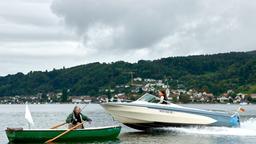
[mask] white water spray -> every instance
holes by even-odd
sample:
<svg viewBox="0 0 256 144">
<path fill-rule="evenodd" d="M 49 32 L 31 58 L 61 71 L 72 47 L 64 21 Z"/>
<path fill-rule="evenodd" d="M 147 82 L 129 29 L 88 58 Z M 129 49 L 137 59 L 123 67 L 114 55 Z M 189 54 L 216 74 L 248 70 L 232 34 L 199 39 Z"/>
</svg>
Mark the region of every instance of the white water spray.
<svg viewBox="0 0 256 144">
<path fill-rule="evenodd" d="M 164 130 L 168 130 L 173 131 L 179 133 L 190 134 L 207 135 L 219 135 L 236 136 L 256 136 L 256 118 L 252 118 L 243 122 L 241 122 L 241 124 L 240 128 L 236 128 L 218 127 L 200 127 L 182 128 L 164 128 Z"/>
</svg>

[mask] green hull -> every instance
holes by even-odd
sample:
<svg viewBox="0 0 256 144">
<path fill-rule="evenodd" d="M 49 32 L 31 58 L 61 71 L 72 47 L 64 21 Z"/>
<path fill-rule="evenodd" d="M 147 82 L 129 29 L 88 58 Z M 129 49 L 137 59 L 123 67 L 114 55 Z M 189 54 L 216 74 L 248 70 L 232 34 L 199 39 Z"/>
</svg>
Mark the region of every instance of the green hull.
<svg viewBox="0 0 256 144">
<path fill-rule="evenodd" d="M 116 139 L 118 136 L 121 130 L 121 126 L 112 126 L 108 127 L 104 127 L 92 128 L 80 129 L 71 131 L 68 133 L 57 139 L 56 141 L 61 141 L 70 142 L 77 141 L 82 142 L 98 140 L 102 141 L 103 140 L 109 140 Z M 48 140 L 57 136 L 65 131 L 65 129 L 60 130 L 60 129 L 28 129 L 26 130 L 6 130 L 6 134 L 10 142 L 44 142 Z"/>
</svg>

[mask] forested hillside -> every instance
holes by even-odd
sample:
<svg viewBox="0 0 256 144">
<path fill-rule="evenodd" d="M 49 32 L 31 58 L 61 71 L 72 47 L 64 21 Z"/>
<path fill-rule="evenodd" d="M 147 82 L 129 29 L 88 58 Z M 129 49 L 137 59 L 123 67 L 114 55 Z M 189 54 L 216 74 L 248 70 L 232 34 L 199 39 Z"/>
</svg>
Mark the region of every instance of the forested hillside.
<svg viewBox="0 0 256 144">
<path fill-rule="evenodd" d="M 250 52 L 236 52 L 211 55 L 205 55 L 182 57 L 169 57 L 151 61 L 141 60 L 136 63 L 129 63 L 121 61 L 108 64 L 106 63 L 92 63 L 69 68 L 42 72 L 38 71 L 31 72 L 27 74 L 18 73 L 14 75 L 9 75 L 4 77 L 0 77 L 0 96 L 29 95 L 41 92 L 61 91 L 64 89 L 70 89 L 70 93 L 73 95 L 100 95 L 99 90 L 106 88 L 113 87 L 118 84 L 127 84 L 131 80 L 129 73 L 134 71 L 134 77 L 150 78 L 157 79 L 165 79 L 167 78 L 172 88 L 176 88 L 181 85 L 184 89 L 194 88 L 199 90 L 203 90 L 211 92 L 217 95 L 229 89 L 251 93 L 256 93 L 256 51 Z"/>
</svg>

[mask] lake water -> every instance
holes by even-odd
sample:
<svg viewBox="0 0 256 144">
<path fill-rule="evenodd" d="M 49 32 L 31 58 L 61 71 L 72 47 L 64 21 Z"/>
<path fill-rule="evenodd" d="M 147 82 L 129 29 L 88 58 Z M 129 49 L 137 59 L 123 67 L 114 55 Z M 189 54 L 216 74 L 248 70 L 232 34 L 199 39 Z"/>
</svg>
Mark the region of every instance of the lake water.
<svg viewBox="0 0 256 144">
<path fill-rule="evenodd" d="M 217 144 L 221 143 L 236 144 L 256 144 L 256 105 L 248 105 L 244 107 L 246 111 L 240 114 L 241 116 L 241 128 L 210 127 L 198 128 L 197 127 L 189 128 L 163 128 L 155 130 L 150 133 L 147 133 L 135 130 L 122 125 L 123 126 L 119 139 L 120 140 L 103 142 L 104 143 L 139 143 L 146 144 L 161 143 L 168 144 L 166 143 L 177 144 Z M 72 111 L 74 105 L 70 104 L 44 104 L 40 105 L 29 105 L 35 124 L 34 128 L 49 128 L 54 125 L 61 123 L 65 120 L 67 115 Z M 7 127 L 21 127 L 26 128 L 28 127 L 27 123 L 24 118 L 25 110 L 25 105 L 0 105 L 0 144 L 7 144 L 8 142 L 7 138 L 3 130 Z M 91 118 L 94 120 L 91 124 L 87 124 L 86 127 L 105 126 L 119 124 L 118 122 L 113 120 L 111 116 L 105 113 L 104 109 L 100 105 L 94 104 L 90 104 L 85 107 L 86 108 L 82 111 Z M 237 109 L 240 105 L 230 105 L 208 104 L 190 104 L 185 106 L 198 108 L 224 110 L 229 111 L 233 111 Z M 85 105 L 79 105 L 82 107 Z"/>
</svg>

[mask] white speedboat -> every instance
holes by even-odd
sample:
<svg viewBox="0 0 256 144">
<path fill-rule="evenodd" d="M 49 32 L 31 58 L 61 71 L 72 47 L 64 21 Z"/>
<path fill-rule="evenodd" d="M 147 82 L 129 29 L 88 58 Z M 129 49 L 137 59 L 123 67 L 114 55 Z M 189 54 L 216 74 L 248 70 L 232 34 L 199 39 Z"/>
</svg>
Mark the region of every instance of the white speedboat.
<svg viewBox="0 0 256 144">
<path fill-rule="evenodd" d="M 240 124 L 240 120 L 239 115 L 236 111 L 234 114 L 230 114 L 227 112 L 221 112 L 217 111 L 205 110 L 198 109 L 185 107 L 170 103 L 166 104 L 159 104 L 159 98 L 153 95 L 146 93 L 142 97 L 135 101 L 130 103 L 113 102 L 107 103 L 102 104 L 105 110 L 112 115 L 114 119 L 132 128 L 143 130 L 159 127 L 170 127 L 193 126 L 215 126 L 234 127 L 238 127 Z"/>
</svg>

